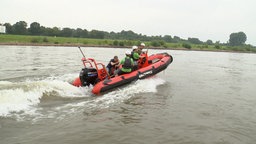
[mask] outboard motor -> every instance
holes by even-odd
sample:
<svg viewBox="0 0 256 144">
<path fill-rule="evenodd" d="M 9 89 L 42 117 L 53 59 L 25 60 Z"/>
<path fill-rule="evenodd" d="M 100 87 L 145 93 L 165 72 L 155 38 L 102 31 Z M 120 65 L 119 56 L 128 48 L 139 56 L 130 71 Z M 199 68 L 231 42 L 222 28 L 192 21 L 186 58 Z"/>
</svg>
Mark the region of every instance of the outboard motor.
<svg viewBox="0 0 256 144">
<path fill-rule="evenodd" d="M 79 77 L 82 85 L 83 86 L 95 85 L 98 79 L 98 74 L 96 69 L 94 68 L 83 68 L 80 72 L 80 73 Z"/>
</svg>

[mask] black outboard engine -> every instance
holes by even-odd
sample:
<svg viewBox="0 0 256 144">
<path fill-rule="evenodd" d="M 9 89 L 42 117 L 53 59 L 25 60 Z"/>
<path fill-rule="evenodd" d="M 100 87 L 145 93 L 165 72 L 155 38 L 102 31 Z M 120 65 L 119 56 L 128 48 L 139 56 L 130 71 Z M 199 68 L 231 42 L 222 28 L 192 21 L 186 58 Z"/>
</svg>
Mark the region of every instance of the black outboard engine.
<svg viewBox="0 0 256 144">
<path fill-rule="evenodd" d="M 83 86 L 95 85 L 98 79 L 98 74 L 96 69 L 94 68 L 83 68 L 80 72 L 80 73 L 79 77 L 82 85 Z"/>
</svg>

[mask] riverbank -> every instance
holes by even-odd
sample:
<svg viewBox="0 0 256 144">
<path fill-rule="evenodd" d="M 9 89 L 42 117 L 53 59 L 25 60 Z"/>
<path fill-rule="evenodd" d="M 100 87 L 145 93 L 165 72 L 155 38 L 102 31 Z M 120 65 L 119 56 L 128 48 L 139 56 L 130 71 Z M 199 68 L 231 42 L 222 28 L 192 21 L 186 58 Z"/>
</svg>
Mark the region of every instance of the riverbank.
<svg viewBox="0 0 256 144">
<path fill-rule="evenodd" d="M 0 35 L 0 45 L 10 45 L 31 46 L 55 46 L 76 47 L 93 47 L 114 48 L 128 48 L 132 46 L 133 45 L 139 45 L 141 41 L 129 40 L 122 40 L 100 39 L 78 38 L 57 37 L 41 36 L 33 36 L 13 35 Z M 159 46 L 151 46 L 155 44 L 154 43 L 149 41 L 150 42 L 144 42 L 149 49 L 156 49 L 177 50 L 199 51 L 204 51 L 225 52 L 233 52 L 252 53 L 256 53 L 256 48 L 250 47 L 232 47 L 220 45 L 197 45 L 193 44 L 173 43 L 166 43 L 162 44 Z"/>
<path fill-rule="evenodd" d="M 62 47 L 89 47 L 106 48 L 129 48 L 131 47 L 123 46 L 118 46 L 96 45 L 88 45 L 72 44 L 42 44 L 24 43 L 0 43 L 0 45 L 13 46 L 45 46 Z M 151 49 L 168 50 L 174 50 L 191 51 L 198 51 L 215 52 L 224 52 L 241 53 L 255 53 L 256 55 L 256 52 L 244 51 L 240 51 L 224 50 L 212 50 L 202 49 L 204 50 L 196 49 L 179 48 L 169 48 L 153 47 L 147 47 L 147 49 Z"/>
</svg>

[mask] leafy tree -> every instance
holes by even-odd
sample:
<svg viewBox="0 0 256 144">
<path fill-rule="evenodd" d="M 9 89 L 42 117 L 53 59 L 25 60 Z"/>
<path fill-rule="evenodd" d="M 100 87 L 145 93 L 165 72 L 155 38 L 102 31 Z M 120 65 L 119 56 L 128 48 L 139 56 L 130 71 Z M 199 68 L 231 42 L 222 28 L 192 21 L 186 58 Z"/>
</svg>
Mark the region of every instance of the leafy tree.
<svg viewBox="0 0 256 144">
<path fill-rule="evenodd" d="M 220 43 L 220 41 L 216 41 L 215 44 L 219 45 Z"/>
<path fill-rule="evenodd" d="M 14 34 L 26 35 L 27 33 L 27 23 L 24 21 L 20 21 L 16 23 L 13 25 L 14 30 Z"/>
<path fill-rule="evenodd" d="M 13 30 L 14 32 L 13 27 L 10 23 L 5 23 L 4 25 L 6 28 L 6 33 L 9 34 L 13 34 Z"/>
<path fill-rule="evenodd" d="M 81 37 L 81 35 L 83 32 L 84 31 L 80 28 L 76 28 L 78 29 L 74 30 L 72 35 L 73 37 L 77 37 L 77 38 Z"/>
<path fill-rule="evenodd" d="M 153 41 L 151 40 L 155 40 L 159 41 L 163 39 L 161 36 L 151 36 L 150 40 Z"/>
<path fill-rule="evenodd" d="M 234 33 L 230 34 L 229 43 L 231 46 L 239 46 L 245 44 L 245 43 L 247 39 L 247 37 L 245 33 L 243 32 L 237 32 L 239 33 Z"/>
<path fill-rule="evenodd" d="M 72 29 L 68 28 L 63 28 L 61 31 L 61 32 L 60 36 L 67 37 L 72 37 Z"/>
<path fill-rule="evenodd" d="M 188 38 L 188 41 L 193 44 L 201 44 L 204 43 L 197 38 Z"/>
<path fill-rule="evenodd" d="M 34 22 L 30 24 L 30 26 L 29 31 L 31 35 L 40 35 L 41 33 L 41 28 L 39 23 L 38 22 Z"/>
<path fill-rule="evenodd" d="M 8 23 L 3 24 L 6 26 L 6 33 L 9 34 L 20 34 L 22 35 L 29 34 L 33 35 L 52 36 L 75 37 L 80 38 L 89 38 L 102 39 L 106 38 L 107 39 L 112 39 L 116 41 L 110 43 L 108 42 L 104 44 L 110 44 L 122 46 L 122 45 L 129 46 L 136 45 L 136 42 L 140 43 L 141 41 L 148 42 L 148 44 L 156 47 L 160 47 L 161 46 L 166 47 L 166 42 L 179 43 L 198 44 L 204 44 L 211 45 L 214 43 L 210 40 L 208 40 L 204 43 L 197 38 L 188 38 L 188 40 L 183 39 L 177 36 L 172 37 L 171 35 L 166 35 L 162 37 L 161 35 L 157 36 L 149 36 L 141 34 L 142 33 L 138 34 L 130 30 L 126 31 L 124 30 L 120 32 L 109 32 L 96 30 L 88 31 L 85 29 L 78 28 L 76 29 L 66 28 L 68 27 L 61 29 L 56 27 L 50 28 L 52 27 L 46 27 L 42 26 L 37 22 L 35 22 L 31 23 L 29 29 L 27 29 L 27 23 L 24 21 L 20 21 L 12 25 Z M 229 44 L 233 44 L 231 38 Z M 47 42 L 46 38 L 44 42 Z M 32 41 L 36 43 L 36 40 Z M 86 40 L 84 43 L 88 43 Z M 176 47 L 180 45 L 178 43 L 177 46 Z M 233 39 L 233 34 L 232 37 Z M 246 41 L 242 42 L 243 43 Z M 215 43 L 218 44 L 220 43 Z"/>
<path fill-rule="evenodd" d="M 104 32 L 102 31 L 94 30 L 93 29 L 90 33 L 89 37 L 91 38 L 102 39 L 104 38 Z"/>
<path fill-rule="evenodd" d="M 47 27 L 42 26 L 40 27 L 41 33 L 40 34 L 44 36 L 52 36 L 54 35 L 51 35 L 51 31 L 52 29 L 51 28 L 47 28 Z"/>
<path fill-rule="evenodd" d="M 51 36 L 60 36 L 60 32 L 61 32 L 59 28 L 57 27 L 53 27 L 51 30 Z"/>
<path fill-rule="evenodd" d="M 207 39 L 206 44 L 211 45 L 213 44 L 213 41 L 212 40 L 208 40 Z"/>
<path fill-rule="evenodd" d="M 89 33 L 85 28 L 81 33 L 81 37 L 84 38 L 88 38 Z"/>
<path fill-rule="evenodd" d="M 172 42 L 173 40 L 171 36 L 169 35 L 165 35 L 163 38 L 164 41 L 167 42 Z"/>
<path fill-rule="evenodd" d="M 51 28 L 42 26 L 40 27 L 41 31 L 40 35 L 47 36 L 60 36 L 61 34 L 61 30 L 59 28 L 55 27 Z"/>
<path fill-rule="evenodd" d="M 123 40 L 124 38 L 129 40 L 133 40 L 137 38 L 138 36 L 139 35 L 130 30 L 128 31 L 123 31 L 125 30 L 121 31 L 120 36 Z"/>
<path fill-rule="evenodd" d="M 173 38 L 173 42 L 176 43 L 180 42 L 181 40 L 181 38 L 177 36 L 174 36 Z"/>
</svg>

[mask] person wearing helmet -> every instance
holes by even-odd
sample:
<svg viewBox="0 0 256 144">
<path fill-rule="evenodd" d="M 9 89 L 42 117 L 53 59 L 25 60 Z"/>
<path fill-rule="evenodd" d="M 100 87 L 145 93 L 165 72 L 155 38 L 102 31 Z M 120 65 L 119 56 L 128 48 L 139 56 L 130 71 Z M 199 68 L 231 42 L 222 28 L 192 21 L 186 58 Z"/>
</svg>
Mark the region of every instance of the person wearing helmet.
<svg viewBox="0 0 256 144">
<path fill-rule="evenodd" d="M 131 57 L 133 59 L 134 63 L 133 71 L 134 70 L 138 69 L 138 61 L 141 57 L 138 52 L 138 47 L 137 46 L 133 46 L 132 48 Z"/>
<path fill-rule="evenodd" d="M 133 59 L 131 57 L 131 53 L 130 51 L 126 51 L 125 53 L 126 57 L 125 58 L 121 60 L 120 65 L 121 63 L 122 67 L 117 73 L 119 75 L 120 75 L 132 72 L 132 70 L 134 63 Z"/>
<path fill-rule="evenodd" d="M 137 46 L 133 46 L 132 48 L 131 57 L 134 61 L 137 61 L 139 59 L 138 48 Z"/>
<path fill-rule="evenodd" d="M 143 43 L 141 43 L 138 48 L 138 50 L 139 56 L 141 54 L 143 49 L 145 48 L 145 44 Z"/>
</svg>

